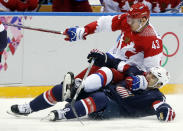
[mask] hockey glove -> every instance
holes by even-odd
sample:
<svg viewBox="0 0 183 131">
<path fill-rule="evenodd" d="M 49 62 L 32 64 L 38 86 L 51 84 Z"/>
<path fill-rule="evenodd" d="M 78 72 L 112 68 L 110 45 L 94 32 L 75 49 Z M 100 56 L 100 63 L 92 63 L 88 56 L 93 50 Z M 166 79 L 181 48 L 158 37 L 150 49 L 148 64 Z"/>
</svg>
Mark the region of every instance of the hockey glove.
<svg viewBox="0 0 183 131">
<path fill-rule="evenodd" d="M 91 51 L 87 57 L 89 64 L 91 61 L 93 57 L 95 59 L 95 63 L 93 63 L 97 66 L 101 67 L 105 66 L 109 68 L 113 68 L 117 69 L 117 65 L 119 64 L 121 60 L 115 58 L 108 53 L 103 53 L 103 52 L 96 49 L 95 49 L 91 50 Z"/>
<path fill-rule="evenodd" d="M 88 34 L 85 32 L 85 28 L 74 27 L 66 29 L 64 33 L 62 34 L 66 35 L 66 36 L 65 40 L 67 41 L 74 42 L 72 41 L 82 40 L 86 40 L 86 36 Z"/>
<path fill-rule="evenodd" d="M 104 53 L 96 49 L 95 49 L 91 50 L 91 51 L 87 57 L 89 63 L 91 63 L 92 59 L 95 59 L 94 65 L 95 63 L 95 65 L 100 67 L 105 66 L 105 65 L 107 61 L 107 55 Z"/>
<path fill-rule="evenodd" d="M 126 83 L 126 84 L 127 87 L 125 87 L 131 91 L 136 91 L 140 89 L 145 90 L 147 87 L 148 83 L 146 79 L 143 75 L 139 75 L 135 76 L 130 76 L 125 79 Z"/>
<path fill-rule="evenodd" d="M 173 109 L 167 104 L 166 103 L 160 104 L 162 103 L 158 103 L 155 105 L 162 104 L 156 108 L 154 107 L 156 106 L 153 106 L 155 109 L 158 120 L 167 122 L 172 121 L 173 121 L 175 117 L 175 113 Z"/>
</svg>

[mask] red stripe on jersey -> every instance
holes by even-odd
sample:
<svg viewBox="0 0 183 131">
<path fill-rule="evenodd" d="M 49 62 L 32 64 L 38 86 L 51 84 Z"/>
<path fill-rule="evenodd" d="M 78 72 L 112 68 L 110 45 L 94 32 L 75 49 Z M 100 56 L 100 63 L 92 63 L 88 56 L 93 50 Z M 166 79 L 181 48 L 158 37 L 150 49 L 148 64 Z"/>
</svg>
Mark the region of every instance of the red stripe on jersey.
<svg viewBox="0 0 183 131">
<path fill-rule="evenodd" d="M 88 35 L 89 34 L 93 34 L 95 32 L 97 25 L 97 21 L 95 21 L 89 24 L 84 27 L 85 29 L 86 34 Z"/>
<path fill-rule="evenodd" d="M 50 91 L 50 95 L 51 95 L 54 101 L 56 101 L 56 98 L 54 97 L 52 89 L 53 89 L 53 87 Z"/>
<path fill-rule="evenodd" d="M 171 121 L 172 119 L 172 109 L 170 109 L 168 119 L 168 121 Z"/>
<path fill-rule="evenodd" d="M 153 102 L 152 105 L 153 106 L 160 103 L 161 101 L 158 100 L 158 101 Z"/>
<path fill-rule="evenodd" d="M 96 111 L 96 105 L 92 97 L 88 97 L 88 98 L 82 100 L 85 102 L 85 103 L 88 109 L 88 114 L 89 114 Z"/>
<path fill-rule="evenodd" d="M 50 91 L 49 89 L 46 93 L 46 98 L 50 103 L 55 104 L 57 103 L 56 99 L 53 94 L 52 92 L 52 88 Z"/>
<path fill-rule="evenodd" d="M 117 87 L 116 90 L 119 95 L 123 98 L 128 97 L 129 96 L 129 92 L 127 91 L 128 90 L 123 87 Z"/>
<path fill-rule="evenodd" d="M 3 52 L 4 51 L 0 52 L 0 55 L 4 54 L 3 53 Z"/>
<path fill-rule="evenodd" d="M 174 121 L 175 116 L 175 112 L 173 111 L 172 121 L 173 119 Z"/>
<path fill-rule="evenodd" d="M 105 72 L 101 70 L 98 70 L 97 73 L 99 73 L 103 76 L 104 82 L 103 81 L 103 86 L 106 86 L 107 80 L 107 76 Z"/>
</svg>

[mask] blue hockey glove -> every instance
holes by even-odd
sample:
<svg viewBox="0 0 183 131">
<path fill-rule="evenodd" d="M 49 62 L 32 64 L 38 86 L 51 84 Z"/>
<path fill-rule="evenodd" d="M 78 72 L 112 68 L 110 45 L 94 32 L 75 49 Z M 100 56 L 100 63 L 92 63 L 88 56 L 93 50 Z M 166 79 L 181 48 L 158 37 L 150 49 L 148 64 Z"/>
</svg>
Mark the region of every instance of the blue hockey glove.
<svg viewBox="0 0 183 131">
<path fill-rule="evenodd" d="M 85 28 L 73 27 L 71 28 L 69 28 L 65 30 L 64 35 L 68 36 L 64 39 L 67 41 L 74 42 L 72 41 L 82 40 L 86 40 L 86 37 L 87 33 L 85 33 Z"/>
<path fill-rule="evenodd" d="M 166 103 L 161 102 L 164 104 L 159 103 L 155 104 L 160 106 L 157 106 L 159 107 L 153 106 L 155 109 L 158 120 L 167 122 L 172 121 L 175 119 L 175 113 L 173 109 Z M 159 105 L 160 104 L 162 105 Z"/>
<path fill-rule="evenodd" d="M 138 75 L 136 76 L 130 76 L 125 79 L 127 86 L 128 89 L 132 91 L 136 91 L 140 89 L 145 90 L 146 89 L 148 84 L 146 78 L 142 75 Z"/>
</svg>

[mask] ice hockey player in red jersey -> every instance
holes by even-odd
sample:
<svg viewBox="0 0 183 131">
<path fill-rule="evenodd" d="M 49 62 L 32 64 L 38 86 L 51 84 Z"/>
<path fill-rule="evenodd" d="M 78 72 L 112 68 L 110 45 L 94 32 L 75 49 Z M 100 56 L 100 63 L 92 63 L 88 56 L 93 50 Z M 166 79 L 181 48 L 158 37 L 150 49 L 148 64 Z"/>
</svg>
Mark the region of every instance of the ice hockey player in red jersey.
<svg viewBox="0 0 183 131">
<path fill-rule="evenodd" d="M 103 12 L 127 12 L 133 4 L 136 4 L 137 2 L 141 2 L 145 4 L 149 7 L 150 11 L 154 13 L 167 12 L 167 11 L 174 12 L 179 12 L 179 9 L 178 8 L 181 3 L 181 0 L 101 0 L 101 4 L 105 7 L 103 7 Z"/>
<path fill-rule="evenodd" d="M 131 66 L 135 66 L 139 67 L 142 71 L 149 71 L 149 68 L 156 66 L 160 66 L 161 58 L 162 54 L 163 46 L 161 38 L 157 33 L 154 28 L 151 24 L 149 20 L 150 12 L 148 7 L 142 3 L 138 3 L 134 4 L 128 13 L 115 16 L 105 16 L 101 17 L 98 21 L 95 21 L 87 25 L 82 28 L 77 27 L 66 29 L 65 33 L 66 37 L 65 40 L 71 41 L 81 40 L 86 39 L 86 35 L 87 36 L 94 33 L 105 31 L 114 31 L 121 30 L 121 37 L 118 43 L 106 53 L 96 50 L 92 50 L 89 55 L 88 58 L 90 57 L 95 58 L 95 65 L 98 67 L 93 67 L 91 71 L 96 73 L 88 76 L 85 82 L 85 86 L 99 88 L 107 85 L 112 81 L 118 82 L 118 81 L 123 79 L 123 72 L 127 70 Z M 75 77 L 82 78 L 84 73 L 84 72 Z"/>
<path fill-rule="evenodd" d="M 0 0 L 0 11 L 32 11 L 36 9 L 38 5 L 38 0 Z"/>
</svg>

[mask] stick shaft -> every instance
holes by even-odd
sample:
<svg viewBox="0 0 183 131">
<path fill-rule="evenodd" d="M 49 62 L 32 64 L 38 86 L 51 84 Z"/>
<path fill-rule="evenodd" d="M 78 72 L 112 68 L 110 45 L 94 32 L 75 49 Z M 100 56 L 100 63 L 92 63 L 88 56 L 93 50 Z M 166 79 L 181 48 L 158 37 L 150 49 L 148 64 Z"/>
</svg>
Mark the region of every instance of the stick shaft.
<svg viewBox="0 0 183 131">
<path fill-rule="evenodd" d="M 51 30 L 40 28 L 31 27 L 22 25 L 18 25 L 9 23 L 2 23 L 5 25 L 19 28 L 31 30 L 37 31 L 50 33 L 57 34 L 63 34 L 63 32 L 52 30 Z"/>
<path fill-rule="evenodd" d="M 84 125 L 80 119 L 79 119 L 78 115 L 74 106 L 77 98 L 79 94 L 83 87 L 83 83 L 86 78 L 91 70 L 91 69 L 94 64 L 94 59 L 92 59 L 91 63 L 90 63 L 88 68 L 85 74 L 81 84 L 78 88 L 74 97 L 72 101 L 71 102 L 71 107 L 73 112 L 75 116 L 78 120 L 78 122 L 79 120 L 81 124 Z"/>
</svg>

